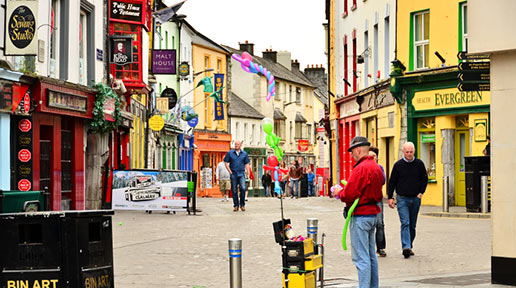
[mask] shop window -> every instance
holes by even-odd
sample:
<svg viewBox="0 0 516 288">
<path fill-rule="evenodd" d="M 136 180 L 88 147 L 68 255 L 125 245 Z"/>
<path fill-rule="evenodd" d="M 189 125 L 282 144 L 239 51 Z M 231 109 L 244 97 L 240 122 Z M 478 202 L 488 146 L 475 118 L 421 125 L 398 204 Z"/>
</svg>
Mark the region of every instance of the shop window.
<svg viewBox="0 0 516 288">
<path fill-rule="evenodd" d="M 138 25 L 134 25 L 119 23 L 111 23 L 111 30 L 112 34 L 117 35 L 128 35 L 133 37 L 133 62 L 122 66 L 120 65 L 112 65 L 112 70 L 115 75 L 116 79 L 121 79 L 125 82 L 134 83 L 142 83 L 141 68 L 141 29 Z"/>
<path fill-rule="evenodd" d="M 467 51 L 468 49 L 468 38 L 467 19 L 467 3 L 461 3 L 460 6 L 460 12 L 462 17 L 460 17 L 461 21 L 460 26 L 461 24 L 461 43 L 462 47 L 460 47 L 459 51 Z"/>
<path fill-rule="evenodd" d="M 436 180 L 436 170 L 435 151 L 436 147 L 435 142 L 435 122 L 434 118 L 425 118 L 418 121 L 418 158 L 423 161 L 427 170 L 428 178 Z"/>
</svg>

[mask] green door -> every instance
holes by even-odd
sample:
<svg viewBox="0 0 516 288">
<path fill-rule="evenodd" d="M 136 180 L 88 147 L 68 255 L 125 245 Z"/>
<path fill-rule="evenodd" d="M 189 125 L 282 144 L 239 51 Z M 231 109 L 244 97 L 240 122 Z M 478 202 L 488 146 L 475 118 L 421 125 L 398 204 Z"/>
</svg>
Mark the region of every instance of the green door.
<svg viewBox="0 0 516 288">
<path fill-rule="evenodd" d="M 469 155 L 469 130 L 456 130 L 455 133 L 455 200 L 456 206 L 465 206 L 466 201 L 465 192 L 466 191 L 465 184 L 465 157 Z"/>
</svg>

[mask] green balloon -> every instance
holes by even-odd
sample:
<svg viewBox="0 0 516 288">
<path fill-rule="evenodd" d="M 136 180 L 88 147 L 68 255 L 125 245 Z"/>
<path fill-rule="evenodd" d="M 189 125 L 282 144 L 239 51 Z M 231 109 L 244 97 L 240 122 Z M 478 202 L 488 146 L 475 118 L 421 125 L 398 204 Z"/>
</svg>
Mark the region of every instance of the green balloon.
<svg viewBox="0 0 516 288">
<path fill-rule="evenodd" d="M 273 127 L 272 123 L 264 123 L 263 126 L 263 131 L 268 135 L 273 132 Z"/>
<path fill-rule="evenodd" d="M 275 146 L 274 141 L 274 137 L 273 139 L 272 135 L 267 135 L 266 137 L 266 141 L 268 145 L 272 148 Z"/>
</svg>

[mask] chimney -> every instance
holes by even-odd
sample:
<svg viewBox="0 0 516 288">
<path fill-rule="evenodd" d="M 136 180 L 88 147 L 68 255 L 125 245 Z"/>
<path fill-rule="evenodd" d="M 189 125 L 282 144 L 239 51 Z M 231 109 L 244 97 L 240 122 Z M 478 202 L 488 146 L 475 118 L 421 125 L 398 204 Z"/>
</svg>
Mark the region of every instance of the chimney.
<svg viewBox="0 0 516 288">
<path fill-rule="evenodd" d="M 267 59 L 273 61 L 275 63 L 277 63 L 277 51 L 273 51 L 272 49 L 266 49 L 266 51 L 262 52 L 264 60 L 265 59 Z"/>
<path fill-rule="evenodd" d="M 292 69 L 291 64 L 291 53 L 287 51 L 279 51 L 277 55 L 277 62 L 289 70 L 291 70 Z"/>
<path fill-rule="evenodd" d="M 240 48 L 239 50 L 244 52 L 244 51 L 249 53 L 250 55 L 254 55 L 254 44 L 248 42 L 248 40 L 246 40 L 245 43 L 240 43 L 239 41 Z"/>
<path fill-rule="evenodd" d="M 300 65 L 297 59 L 293 60 L 292 59 L 291 64 L 292 70 L 290 71 L 299 71 L 300 69 Z"/>
<path fill-rule="evenodd" d="M 315 66 L 313 65 L 307 65 L 307 68 L 304 69 L 304 73 L 308 79 L 309 78 L 312 82 L 313 81 L 317 82 L 318 79 L 326 79 L 325 69 L 321 63 L 321 65 L 317 64 Z"/>
</svg>

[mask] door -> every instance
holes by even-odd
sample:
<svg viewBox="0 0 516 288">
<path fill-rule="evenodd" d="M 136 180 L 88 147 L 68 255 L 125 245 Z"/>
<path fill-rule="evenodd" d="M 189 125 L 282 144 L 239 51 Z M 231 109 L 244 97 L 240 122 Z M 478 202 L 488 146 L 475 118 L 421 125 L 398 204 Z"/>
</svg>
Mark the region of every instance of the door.
<svg viewBox="0 0 516 288">
<path fill-rule="evenodd" d="M 456 130 L 455 133 L 455 200 L 456 206 L 465 206 L 466 202 L 465 168 L 465 157 L 470 156 L 469 149 L 470 145 L 469 140 L 469 130 Z"/>
</svg>

